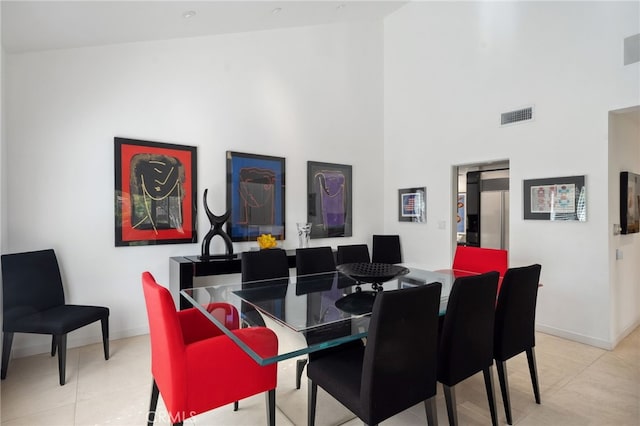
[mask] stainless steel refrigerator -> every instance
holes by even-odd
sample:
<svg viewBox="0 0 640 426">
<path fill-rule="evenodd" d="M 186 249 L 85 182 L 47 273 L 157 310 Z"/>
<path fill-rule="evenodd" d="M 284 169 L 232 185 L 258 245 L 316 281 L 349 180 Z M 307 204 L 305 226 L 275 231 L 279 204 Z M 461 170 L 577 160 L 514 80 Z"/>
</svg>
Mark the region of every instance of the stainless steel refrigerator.
<svg viewBox="0 0 640 426">
<path fill-rule="evenodd" d="M 509 234 L 509 172 L 507 168 L 502 170 L 480 171 L 468 172 L 466 193 L 467 199 L 467 218 L 466 245 L 508 250 Z"/>
</svg>

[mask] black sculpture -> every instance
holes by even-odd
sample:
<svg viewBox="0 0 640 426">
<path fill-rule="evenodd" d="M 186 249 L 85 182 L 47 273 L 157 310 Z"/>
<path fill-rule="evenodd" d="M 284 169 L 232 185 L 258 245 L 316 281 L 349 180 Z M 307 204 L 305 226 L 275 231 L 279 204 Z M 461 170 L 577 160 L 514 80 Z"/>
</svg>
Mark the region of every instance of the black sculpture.
<svg viewBox="0 0 640 426">
<path fill-rule="evenodd" d="M 208 207 L 207 202 L 207 197 L 208 189 L 205 189 L 203 199 L 204 208 L 211 225 L 210 229 L 204 238 L 202 244 L 200 260 L 205 260 L 224 258 L 233 258 L 233 248 L 231 239 L 228 235 L 222 228 L 223 224 L 227 221 L 230 216 L 231 211 L 229 210 L 221 216 L 217 216 L 212 213 Z M 219 235 L 224 239 L 226 246 L 226 255 L 210 255 L 210 244 L 212 239 L 215 235 Z"/>
</svg>

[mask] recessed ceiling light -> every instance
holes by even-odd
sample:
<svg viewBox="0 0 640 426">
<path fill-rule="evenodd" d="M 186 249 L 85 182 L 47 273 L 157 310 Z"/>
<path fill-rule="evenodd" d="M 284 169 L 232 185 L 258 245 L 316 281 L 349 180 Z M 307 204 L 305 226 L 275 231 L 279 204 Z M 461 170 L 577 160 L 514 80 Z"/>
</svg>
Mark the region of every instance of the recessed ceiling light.
<svg viewBox="0 0 640 426">
<path fill-rule="evenodd" d="M 193 17 L 197 14 L 196 11 L 190 10 L 191 11 L 186 11 L 182 14 L 183 18 L 188 19 Z"/>
<path fill-rule="evenodd" d="M 278 7 L 279 8 L 275 8 L 270 12 L 275 15 L 279 14 L 282 10 L 282 8 Z"/>
</svg>

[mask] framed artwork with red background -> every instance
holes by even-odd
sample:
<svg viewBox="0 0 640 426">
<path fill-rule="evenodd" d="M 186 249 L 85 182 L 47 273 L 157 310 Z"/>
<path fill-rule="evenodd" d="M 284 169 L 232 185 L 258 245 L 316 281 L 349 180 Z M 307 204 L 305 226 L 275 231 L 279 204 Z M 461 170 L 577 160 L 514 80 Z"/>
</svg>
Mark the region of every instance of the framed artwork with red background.
<svg viewBox="0 0 640 426">
<path fill-rule="evenodd" d="M 116 137 L 114 141 L 115 151 L 115 246 L 127 246 L 188 243 L 197 243 L 196 220 L 197 168 L 197 147 L 130 139 Z"/>
</svg>

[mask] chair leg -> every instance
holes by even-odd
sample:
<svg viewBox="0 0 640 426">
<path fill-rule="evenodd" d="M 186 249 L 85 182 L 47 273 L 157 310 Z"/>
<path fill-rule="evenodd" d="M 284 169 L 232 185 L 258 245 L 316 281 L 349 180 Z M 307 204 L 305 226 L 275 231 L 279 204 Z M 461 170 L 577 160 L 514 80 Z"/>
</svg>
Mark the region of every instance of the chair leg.
<svg viewBox="0 0 640 426">
<path fill-rule="evenodd" d="M 307 426 L 315 426 L 315 417 L 317 394 L 317 385 L 310 378 L 308 381 L 308 408 L 307 406 L 308 414 L 308 421 Z"/>
<path fill-rule="evenodd" d="M 67 338 L 67 334 L 57 335 L 55 337 L 56 345 L 58 352 L 59 379 L 59 381 L 61 386 L 65 384 L 66 374 L 66 356 Z"/>
<path fill-rule="evenodd" d="M 105 361 L 109 359 L 109 326 L 108 317 L 101 319 L 102 334 L 103 340 L 103 345 Z"/>
<path fill-rule="evenodd" d="M 492 370 L 490 365 L 489 367 L 483 370 L 484 377 L 488 400 L 491 416 L 493 426 L 497 426 L 497 417 L 495 399 L 495 395 L 494 388 Z"/>
<path fill-rule="evenodd" d="M 537 404 L 541 403 L 539 387 L 538 381 L 537 368 L 534 348 L 532 347 L 526 351 L 530 373 L 534 392 L 535 399 Z"/>
<path fill-rule="evenodd" d="M 304 367 L 305 367 L 307 363 L 307 359 L 299 359 L 298 361 L 297 359 L 296 370 L 296 389 L 300 389 L 301 385 L 301 378 L 303 373 Z"/>
<path fill-rule="evenodd" d="M 276 397 L 275 392 L 275 388 L 271 390 L 269 390 L 266 394 L 267 420 L 268 426 L 275 426 L 276 424 L 275 416 L 276 410 L 276 406 L 275 401 Z"/>
<path fill-rule="evenodd" d="M 2 360 L 0 377 L 3 381 L 6 377 L 10 355 L 14 332 L 3 332 L 3 339 Z"/>
<path fill-rule="evenodd" d="M 444 391 L 447 410 L 449 423 L 450 426 L 457 426 L 458 424 L 457 410 L 457 406 L 454 386 L 448 386 L 443 384 Z"/>
<path fill-rule="evenodd" d="M 234 407 L 233 411 L 238 411 L 239 407 L 239 401 L 235 401 L 234 403 Z"/>
<path fill-rule="evenodd" d="M 57 347 L 56 346 L 56 342 L 55 335 L 52 335 L 51 344 L 51 355 L 52 357 L 56 355 L 56 351 Z"/>
<path fill-rule="evenodd" d="M 438 422 L 437 417 L 436 398 L 434 396 L 424 401 L 427 420 L 429 426 L 437 426 Z"/>
<path fill-rule="evenodd" d="M 156 383 L 154 378 L 152 384 L 151 398 L 149 410 L 147 414 L 148 426 L 153 426 L 156 411 L 159 394 L 159 389 Z"/>
<path fill-rule="evenodd" d="M 506 362 L 502 361 L 496 360 L 496 363 L 500 386 L 503 403 L 507 422 L 510 425 L 512 425 L 511 407 L 508 383 L 508 376 L 506 368 Z"/>
</svg>

